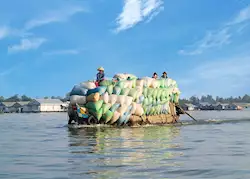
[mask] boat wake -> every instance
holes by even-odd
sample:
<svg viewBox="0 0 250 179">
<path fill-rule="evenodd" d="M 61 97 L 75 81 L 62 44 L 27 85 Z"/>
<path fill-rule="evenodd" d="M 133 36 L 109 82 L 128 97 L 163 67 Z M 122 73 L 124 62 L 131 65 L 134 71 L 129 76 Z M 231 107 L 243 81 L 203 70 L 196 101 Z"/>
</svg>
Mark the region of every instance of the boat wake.
<svg viewBox="0 0 250 179">
<path fill-rule="evenodd" d="M 230 123 L 234 124 L 239 123 L 243 123 L 250 122 L 250 118 L 243 118 L 241 119 L 202 119 L 196 121 L 198 122 L 194 121 L 188 120 L 183 121 L 185 120 L 179 121 L 181 122 L 176 124 L 178 125 L 199 125 L 216 124 L 221 124 Z"/>
<path fill-rule="evenodd" d="M 179 126 L 196 125 L 205 125 L 216 124 L 216 125 L 220 124 L 231 123 L 231 124 L 242 123 L 250 122 L 250 118 L 246 118 L 242 119 L 201 119 L 196 121 L 186 120 L 181 120 L 177 123 L 173 124 L 148 124 L 140 126 L 132 126 L 129 128 L 137 128 L 157 126 Z M 115 126 L 104 124 L 86 125 L 69 124 L 71 125 L 65 125 L 65 127 L 76 129 L 87 128 L 118 128 Z M 120 127 L 120 128 L 124 128 L 129 126 L 122 126 L 124 127 Z"/>
</svg>

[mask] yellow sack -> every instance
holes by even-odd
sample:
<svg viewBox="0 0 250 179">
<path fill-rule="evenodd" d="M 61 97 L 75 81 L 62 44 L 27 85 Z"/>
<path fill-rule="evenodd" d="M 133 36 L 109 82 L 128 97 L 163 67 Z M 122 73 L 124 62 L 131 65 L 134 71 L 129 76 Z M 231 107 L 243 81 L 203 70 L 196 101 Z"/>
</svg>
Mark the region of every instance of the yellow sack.
<svg viewBox="0 0 250 179">
<path fill-rule="evenodd" d="M 80 107 L 80 113 L 82 114 L 86 114 L 87 112 L 87 108 L 83 107 Z"/>
<path fill-rule="evenodd" d="M 98 93 L 93 93 L 87 96 L 87 102 L 95 102 L 99 101 L 100 97 L 100 94 Z"/>
</svg>

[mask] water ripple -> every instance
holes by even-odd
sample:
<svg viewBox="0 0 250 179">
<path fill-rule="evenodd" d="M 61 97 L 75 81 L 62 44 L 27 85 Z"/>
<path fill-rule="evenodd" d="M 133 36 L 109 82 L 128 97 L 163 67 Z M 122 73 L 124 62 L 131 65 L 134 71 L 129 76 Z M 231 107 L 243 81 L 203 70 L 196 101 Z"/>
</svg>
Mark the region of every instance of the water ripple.
<svg viewBox="0 0 250 179">
<path fill-rule="evenodd" d="M 183 125 L 179 124 L 172 126 L 149 126 L 138 128 L 116 128 L 99 126 L 95 127 L 72 128 L 67 126 L 66 115 L 62 113 L 58 114 L 12 114 L 0 116 L 0 125 L 5 127 L 0 128 L 0 162 L 1 166 L 0 171 L 0 178 L 10 179 L 15 178 L 21 179 L 36 178 L 42 179 L 55 178 L 61 179 L 72 178 L 76 179 L 81 178 L 150 178 L 180 178 L 184 179 L 203 178 L 225 178 L 229 179 L 246 178 L 250 178 L 250 144 L 249 140 L 250 134 L 250 120 L 244 117 L 245 113 L 239 118 L 239 113 L 235 114 L 235 119 L 231 112 L 227 117 L 225 113 L 216 113 L 217 119 L 213 120 L 206 120 L 214 118 L 210 114 L 193 113 L 200 119 L 205 119 L 197 123 L 183 119 Z"/>
</svg>

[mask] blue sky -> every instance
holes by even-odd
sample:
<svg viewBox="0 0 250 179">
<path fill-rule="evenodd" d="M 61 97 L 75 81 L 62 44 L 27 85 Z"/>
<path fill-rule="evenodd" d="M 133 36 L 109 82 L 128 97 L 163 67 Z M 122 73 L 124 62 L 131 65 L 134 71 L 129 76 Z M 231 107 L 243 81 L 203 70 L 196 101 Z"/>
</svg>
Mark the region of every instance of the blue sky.
<svg viewBox="0 0 250 179">
<path fill-rule="evenodd" d="M 1 2 L 0 11 L 0 94 L 7 97 L 16 94 L 24 94 L 34 97 L 58 95 L 62 96 L 72 89 L 73 85 L 86 80 L 95 78 L 96 68 L 104 65 L 106 76 L 112 76 L 116 73 L 125 72 L 134 74 L 138 76 L 151 76 L 155 71 L 160 75 L 163 71 L 167 71 L 170 77 L 177 81 L 183 97 L 207 94 L 226 96 L 234 96 L 243 95 L 250 92 L 250 0 L 229 0 L 225 1 L 211 0 L 183 0 L 179 1 L 173 0 L 55 0 L 51 1 L 43 0 L 24 0 L 20 1 L 10 0 Z"/>
</svg>

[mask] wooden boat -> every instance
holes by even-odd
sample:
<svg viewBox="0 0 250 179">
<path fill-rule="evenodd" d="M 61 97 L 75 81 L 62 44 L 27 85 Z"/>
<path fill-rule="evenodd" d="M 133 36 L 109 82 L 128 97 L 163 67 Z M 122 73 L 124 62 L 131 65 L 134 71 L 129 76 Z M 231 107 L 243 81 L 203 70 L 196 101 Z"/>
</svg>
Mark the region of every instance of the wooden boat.
<svg viewBox="0 0 250 179">
<path fill-rule="evenodd" d="M 168 114 L 153 115 L 147 116 L 139 116 L 131 115 L 125 125 L 122 120 L 114 124 L 106 123 L 107 125 L 122 126 L 124 125 L 129 126 L 141 126 L 150 124 L 152 125 L 156 125 L 173 124 L 178 122 L 180 114 L 183 114 L 174 103 L 170 103 L 170 113 Z M 70 110 L 72 111 L 68 112 L 69 117 L 68 124 L 84 125 L 88 125 L 105 124 L 102 120 L 98 121 L 93 115 L 89 114 L 84 114 L 84 115 L 79 113 L 80 110 L 76 108 L 75 110 Z M 76 123 L 71 123 L 74 121 Z"/>
</svg>

